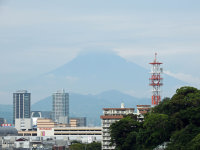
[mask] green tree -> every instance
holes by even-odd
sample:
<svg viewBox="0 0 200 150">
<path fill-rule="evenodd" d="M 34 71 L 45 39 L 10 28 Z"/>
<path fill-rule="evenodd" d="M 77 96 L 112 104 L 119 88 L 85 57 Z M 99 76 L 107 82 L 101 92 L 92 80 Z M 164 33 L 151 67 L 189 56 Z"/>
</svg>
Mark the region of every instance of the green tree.
<svg viewBox="0 0 200 150">
<path fill-rule="evenodd" d="M 172 133 L 170 144 L 169 142 L 167 150 L 175 150 L 173 149 L 179 150 L 183 150 L 187 149 L 188 146 L 189 148 L 192 143 L 191 140 L 195 138 L 200 132 L 200 127 L 198 127 L 192 124 L 190 124 L 184 128 L 180 130 L 175 131 L 173 134 Z"/>
<path fill-rule="evenodd" d="M 190 146 L 188 146 L 188 150 L 200 150 L 200 134 L 198 134 L 195 138 L 194 137 L 188 145 Z"/>
<path fill-rule="evenodd" d="M 119 121 L 114 123 L 110 126 L 110 129 L 111 143 L 116 145 L 116 149 L 121 150 L 127 149 L 125 150 L 127 150 L 135 148 L 136 144 L 136 139 L 137 133 L 140 127 L 141 127 L 141 123 L 135 120 L 133 116 L 127 116 Z"/>
<path fill-rule="evenodd" d="M 170 98 L 164 98 L 162 102 L 157 106 L 152 109 L 144 118 L 144 122 L 140 123 L 136 121 L 135 117 L 129 116 L 111 125 L 111 142 L 116 144 L 116 149 L 121 150 L 127 150 L 131 149 L 140 150 L 151 150 L 163 143 L 168 143 L 167 148 L 169 150 L 199 150 L 200 148 L 200 102 L 200 90 L 193 87 L 182 87 L 177 89 L 175 94 Z"/>
<path fill-rule="evenodd" d="M 72 150 L 101 150 L 101 143 L 99 142 L 93 142 L 88 144 L 76 142 L 72 144 L 69 149 Z"/>
<path fill-rule="evenodd" d="M 158 145 L 161 144 L 166 141 L 169 141 L 170 137 L 170 133 L 171 133 L 172 126 L 170 126 L 170 120 L 168 115 L 164 114 L 151 113 L 146 116 L 145 119 L 143 127 L 144 127 L 143 129 L 144 131 L 142 133 L 145 138 L 144 142 L 139 144 L 143 144 L 145 148 L 154 148 Z"/>
<path fill-rule="evenodd" d="M 70 150 L 85 150 L 85 144 L 79 143 L 75 143 L 70 146 Z"/>
<path fill-rule="evenodd" d="M 101 150 L 101 143 L 99 142 L 93 142 L 89 144 L 87 144 L 86 150 Z"/>
</svg>

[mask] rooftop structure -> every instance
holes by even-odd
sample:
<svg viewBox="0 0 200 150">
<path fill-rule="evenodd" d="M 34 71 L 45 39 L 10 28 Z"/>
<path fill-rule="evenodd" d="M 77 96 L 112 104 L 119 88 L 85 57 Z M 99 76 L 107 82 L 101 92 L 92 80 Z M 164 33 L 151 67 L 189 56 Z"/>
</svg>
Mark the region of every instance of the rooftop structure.
<svg viewBox="0 0 200 150">
<path fill-rule="evenodd" d="M 52 128 L 56 126 L 57 124 L 50 119 L 46 118 L 38 118 L 37 123 L 37 128 Z"/>
<path fill-rule="evenodd" d="M 0 127 L 0 136 L 14 136 L 18 135 L 18 134 L 17 130 L 13 127 Z"/>
<path fill-rule="evenodd" d="M 40 111 L 32 111 L 31 113 L 32 125 L 34 129 L 37 125 L 37 119 L 42 117 L 42 115 Z"/>
</svg>

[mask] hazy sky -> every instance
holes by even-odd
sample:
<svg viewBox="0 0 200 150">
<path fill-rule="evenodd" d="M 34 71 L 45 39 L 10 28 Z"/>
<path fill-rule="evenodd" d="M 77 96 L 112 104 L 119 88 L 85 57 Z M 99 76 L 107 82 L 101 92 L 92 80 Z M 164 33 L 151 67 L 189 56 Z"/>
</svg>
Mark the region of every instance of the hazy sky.
<svg viewBox="0 0 200 150">
<path fill-rule="evenodd" d="M 15 84 L 47 72 L 71 60 L 81 52 L 88 50 L 103 49 L 108 49 L 121 56 L 146 68 L 151 67 L 147 64 L 154 59 L 154 53 L 157 52 L 160 61 L 164 62 L 164 69 L 166 73 L 200 88 L 200 73 L 199 69 L 200 59 L 200 0 L 137 0 L 128 0 L 124 1 L 120 0 L 29 0 L 0 0 L 0 81 L 0 102 L 6 100 L 16 90 Z"/>
</svg>

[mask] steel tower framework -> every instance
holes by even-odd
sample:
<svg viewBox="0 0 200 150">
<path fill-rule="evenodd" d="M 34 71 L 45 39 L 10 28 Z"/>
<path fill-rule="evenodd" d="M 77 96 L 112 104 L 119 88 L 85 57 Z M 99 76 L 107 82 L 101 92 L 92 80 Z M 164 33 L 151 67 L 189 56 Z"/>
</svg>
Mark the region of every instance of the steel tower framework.
<svg viewBox="0 0 200 150">
<path fill-rule="evenodd" d="M 159 66 L 163 63 L 157 61 L 157 53 L 155 53 L 155 57 L 154 62 L 150 63 L 148 63 L 152 65 L 151 71 L 150 74 L 151 72 L 151 77 L 149 78 L 150 80 L 150 86 L 152 86 L 152 105 L 156 106 L 157 105 L 158 105 L 161 100 L 161 91 L 160 87 L 163 85 L 162 80 L 163 82 L 163 78 L 161 76 L 162 72 L 163 74 L 163 69 Z"/>
</svg>

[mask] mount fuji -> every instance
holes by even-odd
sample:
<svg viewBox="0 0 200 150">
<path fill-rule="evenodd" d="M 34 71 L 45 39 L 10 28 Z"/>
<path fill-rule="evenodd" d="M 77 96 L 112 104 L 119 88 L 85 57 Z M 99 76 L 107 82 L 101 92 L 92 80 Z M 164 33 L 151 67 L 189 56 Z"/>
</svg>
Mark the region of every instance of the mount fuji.
<svg viewBox="0 0 200 150">
<path fill-rule="evenodd" d="M 149 77 L 149 70 L 142 67 L 134 63 L 128 61 L 121 57 L 117 55 L 112 53 L 96 52 L 82 53 L 70 62 L 63 65 L 56 69 L 44 74 L 37 78 L 33 80 L 31 84 L 29 83 L 32 87 L 38 87 L 37 92 L 41 92 L 41 89 L 49 91 L 53 89 L 55 91 L 59 89 L 63 88 L 67 89 L 70 94 L 70 116 L 82 116 L 88 117 L 89 124 L 99 125 L 100 121 L 99 117 L 102 113 L 102 108 L 109 107 L 119 107 L 121 102 L 125 103 L 126 107 L 134 107 L 138 104 L 151 104 L 150 96 Z M 185 85 L 185 83 L 168 75 L 164 75 L 164 78 L 167 83 L 164 82 L 164 88 L 168 90 L 164 92 L 170 97 L 173 92 L 175 92 L 176 88 Z M 37 102 L 32 105 L 32 110 L 51 110 L 51 96 Z M 134 94 L 126 94 L 130 92 L 130 91 Z"/>
</svg>

